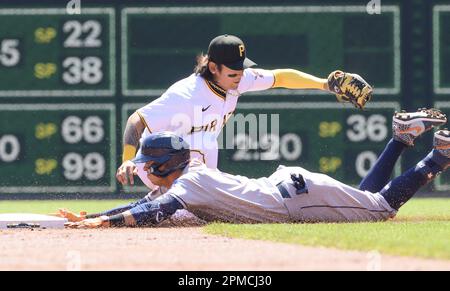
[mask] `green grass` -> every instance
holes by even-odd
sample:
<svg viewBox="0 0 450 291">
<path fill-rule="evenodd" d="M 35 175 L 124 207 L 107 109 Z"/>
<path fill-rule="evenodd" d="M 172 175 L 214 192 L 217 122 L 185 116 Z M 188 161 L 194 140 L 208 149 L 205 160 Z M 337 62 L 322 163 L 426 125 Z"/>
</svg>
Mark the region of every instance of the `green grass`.
<svg viewBox="0 0 450 291">
<path fill-rule="evenodd" d="M 403 206 L 398 213 L 395 220 L 423 220 L 421 221 L 439 220 L 450 221 L 450 198 L 417 198 L 410 201 Z"/>
<path fill-rule="evenodd" d="M 321 224 L 267 224 L 251 225 L 211 224 L 205 227 L 205 231 L 210 234 L 221 235 L 229 237 L 262 240 L 313 246 L 320 246 L 351 250 L 371 251 L 376 250 L 385 254 L 431 258 L 450 260 L 450 199 L 414 199 L 403 207 L 396 218 L 387 222 L 371 223 Z"/>
<path fill-rule="evenodd" d="M 450 199 L 440 198 L 442 199 L 413 199 L 403 207 L 395 219 L 387 222 L 373 223 L 319 224 L 271 224 L 249 225 L 217 224 L 211 224 L 205 227 L 206 233 L 231 237 L 271 241 L 314 246 L 321 246 L 352 250 L 372 251 L 376 250 L 386 254 L 443 259 L 450 260 Z M 45 214 L 55 212 L 58 208 L 65 207 L 77 212 L 83 210 L 92 213 L 98 212 L 129 203 L 131 200 L 72 200 L 46 201 L 0 201 L 0 213 L 38 213 Z"/>
</svg>

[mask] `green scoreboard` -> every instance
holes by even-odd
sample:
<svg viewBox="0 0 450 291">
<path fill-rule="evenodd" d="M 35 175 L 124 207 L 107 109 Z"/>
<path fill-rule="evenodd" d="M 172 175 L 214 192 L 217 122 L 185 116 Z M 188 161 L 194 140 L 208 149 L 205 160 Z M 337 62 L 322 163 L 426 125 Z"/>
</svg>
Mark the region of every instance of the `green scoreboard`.
<svg viewBox="0 0 450 291">
<path fill-rule="evenodd" d="M 17 7 L 0 3 L 0 194 L 0 198 L 51 193 L 77 193 L 86 196 L 144 193 L 149 190 L 139 181 L 135 187 L 122 187 L 115 179 L 115 172 L 121 161 L 122 134 L 128 117 L 137 109 L 159 97 L 171 84 L 191 74 L 197 54 L 206 53 L 210 39 L 221 34 L 236 34 L 245 41 L 249 57 L 264 69 L 293 68 L 322 77 L 337 69 L 358 73 L 374 86 L 374 97 L 366 111 L 356 110 L 350 106 L 336 103 L 333 95 L 313 90 L 274 89 L 241 95 L 235 114 L 223 129 L 219 141 L 219 168 L 224 171 L 254 177 L 270 175 L 279 164 L 301 166 L 313 171 L 321 172 L 356 186 L 368 172 L 392 134 L 391 123 L 392 113 L 411 104 L 404 83 L 412 73 L 403 69 L 404 64 L 430 61 L 420 54 L 409 60 L 407 44 L 401 43 L 404 38 L 404 16 L 408 13 L 397 0 L 381 5 L 381 14 L 367 14 L 365 3 L 334 1 L 329 5 L 301 5 L 289 0 L 283 6 L 274 0 L 262 5 L 250 0 L 244 0 L 238 4 L 228 5 L 212 1 L 208 6 L 170 1 L 163 5 L 155 5 L 152 1 L 124 2 L 113 0 L 82 2 L 81 14 L 68 14 L 63 0 L 61 5 L 39 4 L 31 0 L 28 5 Z M 445 65 L 450 62 L 450 5 L 430 5 L 433 44 L 431 49 L 434 62 L 428 72 L 421 72 L 424 84 L 429 81 L 430 96 L 420 96 L 419 103 L 440 108 L 450 115 L 450 67 Z M 444 174 L 434 183 L 434 190 L 450 191 L 450 174 Z M 431 146 L 430 134 L 416 149 L 421 154 Z M 395 170 L 395 175 L 402 171 L 400 162 Z"/>
<path fill-rule="evenodd" d="M 166 7 L 124 8 L 121 13 L 121 26 L 125 33 L 122 37 L 122 62 L 123 66 L 122 92 L 124 96 L 147 96 L 161 93 L 173 82 L 185 76 L 187 72 L 191 71 L 195 63 L 195 56 L 201 52 L 206 53 L 208 43 L 215 36 L 226 33 L 238 35 L 245 40 L 249 57 L 264 68 L 300 68 L 304 71 L 323 76 L 331 72 L 330 68 L 339 68 L 350 71 L 356 71 L 365 76 L 370 76 L 370 81 L 374 86 L 377 94 L 398 94 L 400 90 L 400 7 L 383 5 L 383 14 L 368 17 L 364 6 L 315 6 L 229 7 Z M 286 90 L 277 90 L 275 94 L 303 94 Z"/>
<path fill-rule="evenodd" d="M 450 66 L 448 65 L 450 62 L 450 36 L 449 32 L 450 22 L 450 5 L 437 5 L 433 7 L 433 85 L 435 98 L 434 106 L 440 109 L 448 115 L 446 116 L 450 116 Z M 435 189 L 443 191 L 450 191 L 450 174 L 444 173 L 435 180 Z"/>
<path fill-rule="evenodd" d="M 438 5 L 433 8 L 433 47 L 434 89 L 435 94 L 450 94 L 450 68 L 448 65 L 450 62 L 450 36 L 447 29 L 450 27 L 450 5 Z"/>
<path fill-rule="evenodd" d="M 68 15 L 65 9 L 52 9 L 0 9 L 0 76 L 1 82 L 0 97 L 65 97 L 114 96 L 115 92 L 115 10 L 106 8 L 86 8 L 81 15 Z"/>
<path fill-rule="evenodd" d="M 0 191 L 7 193 L 101 193 L 115 191 L 116 187 L 115 179 L 116 157 L 115 109 L 114 105 L 94 104 L 85 105 L 71 104 L 18 104 L 12 105 L 0 104 L 0 159 L 2 175 L 0 177 Z"/>
</svg>

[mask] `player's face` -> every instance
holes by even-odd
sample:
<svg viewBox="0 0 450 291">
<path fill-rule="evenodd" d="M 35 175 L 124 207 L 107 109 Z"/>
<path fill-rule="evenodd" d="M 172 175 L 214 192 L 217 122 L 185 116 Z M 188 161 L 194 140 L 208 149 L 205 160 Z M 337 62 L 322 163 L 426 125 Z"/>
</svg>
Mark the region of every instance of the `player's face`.
<svg viewBox="0 0 450 291">
<path fill-rule="evenodd" d="M 174 180 L 180 176 L 181 174 L 181 170 L 172 173 L 166 177 L 159 177 L 151 173 L 149 173 L 150 166 L 155 162 L 151 161 L 150 161 L 145 164 L 143 169 L 147 172 L 147 176 L 151 183 L 158 186 L 163 186 L 169 188 L 170 188 Z M 162 165 L 157 169 L 160 171 L 166 171 L 166 166 Z"/>
<path fill-rule="evenodd" d="M 155 162 L 151 161 L 145 164 L 143 169 L 147 172 L 147 176 L 151 182 L 155 185 L 160 186 L 165 186 L 166 179 L 161 177 L 156 176 L 156 175 L 149 173 L 150 166 Z M 165 166 L 161 166 L 159 170 L 163 171 L 165 169 L 161 168 Z"/>
<path fill-rule="evenodd" d="M 226 90 L 235 90 L 237 89 L 241 79 L 243 75 L 243 70 L 233 70 L 223 65 L 219 68 L 216 64 L 213 63 L 213 70 L 211 70 L 215 78 L 215 82 L 222 88 Z"/>
</svg>

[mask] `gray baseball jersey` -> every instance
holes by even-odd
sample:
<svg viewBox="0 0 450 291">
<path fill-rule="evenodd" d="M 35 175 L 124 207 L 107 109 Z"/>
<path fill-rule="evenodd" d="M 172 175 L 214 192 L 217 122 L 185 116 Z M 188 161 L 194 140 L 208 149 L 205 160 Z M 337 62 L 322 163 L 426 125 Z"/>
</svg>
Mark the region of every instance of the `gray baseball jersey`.
<svg viewBox="0 0 450 291">
<path fill-rule="evenodd" d="M 287 167 L 281 166 L 269 178 L 250 179 L 246 177 L 228 174 L 215 169 L 210 169 L 200 162 L 194 160 L 184 171 L 183 175 L 177 179 L 167 193 L 175 198 L 190 212 L 207 221 L 221 221 L 239 223 L 307 222 L 335 222 L 374 221 L 385 220 L 396 215 L 396 212 L 379 193 L 372 193 L 353 188 L 325 175 L 308 171 L 300 167 Z M 298 194 L 291 177 L 291 173 L 302 174 L 308 193 Z M 280 184 L 288 193 L 280 193 Z"/>
</svg>

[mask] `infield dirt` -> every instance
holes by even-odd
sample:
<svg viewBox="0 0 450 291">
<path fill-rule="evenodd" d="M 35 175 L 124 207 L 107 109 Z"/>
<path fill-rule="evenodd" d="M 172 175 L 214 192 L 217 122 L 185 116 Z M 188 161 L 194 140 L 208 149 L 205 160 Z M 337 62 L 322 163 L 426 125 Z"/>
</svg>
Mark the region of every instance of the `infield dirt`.
<svg viewBox="0 0 450 291">
<path fill-rule="evenodd" d="M 235 239 L 205 234 L 199 227 L 181 227 L 173 228 L 79 230 L 74 229 L 54 230 L 12 230 L 0 231 L 0 270 L 450 270 L 450 261 L 444 261 L 380 255 L 376 252 L 362 252 L 310 247 L 270 242 Z"/>
</svg>

